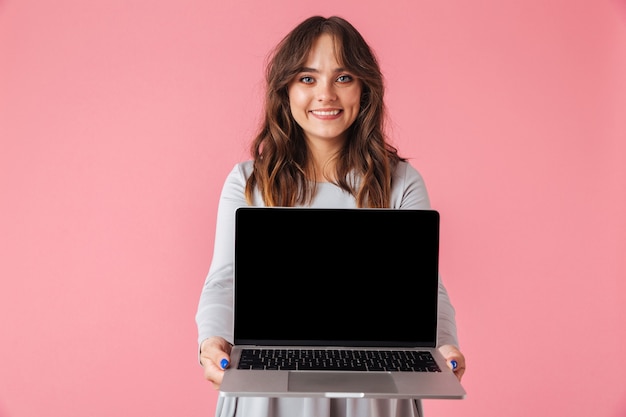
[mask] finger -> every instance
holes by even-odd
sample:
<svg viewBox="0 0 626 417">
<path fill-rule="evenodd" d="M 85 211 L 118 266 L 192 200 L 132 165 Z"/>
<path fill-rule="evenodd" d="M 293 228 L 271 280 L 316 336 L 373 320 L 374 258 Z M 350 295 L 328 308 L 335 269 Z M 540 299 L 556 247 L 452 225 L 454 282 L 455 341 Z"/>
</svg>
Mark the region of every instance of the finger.
<svg viewBox="0 0 626 417">
<path fill-rule="evenodd" d="M 224 369 L 229 366 L 230 359 L 229 355 L 224 350 L 224 343 L 212 343 L 214 340 L 209 340 L 203 344 L 201 354 L 201 362 L 203 366 L 205 379 L 213 383 L 214 388 L 219 389 L 220 386 L 223 379 Z"/>
<path fill-rule="evenodd" d="M 463 360 L 451 359 L 453 360 L 448 361 L 448 365 L 458 379 L 460 381 L 462 377 L 465 372 L 465 364 Z"/>
<path fill-rule="evenodd" d="M 465 367 L 460 367 L 455 370 L 454 373 L 460 382 L 465 372 Z"/>
<path fill-rule="evenodd" d="M 218 366 L 222 369 L 228 367 L 230 360 L 229 354 L 230 348 L 229 350 L 230 345 L 224 340 L 220 338 L 216 338 L 214 339 L 209 339 L 206 344 L 203 345 L 202 350 L 202 356 L 214 362 Z"/>
<path fill-rule="evenodd" d="M 219 389 L 220 386 L 223 379 L 224 370 L 220 369 L 214 362 L 210 360 L 206 360 L 204 367 L 204 375 L 206 380 L 210 381 L 213 385 L 215 389 Z"/>
</svg>

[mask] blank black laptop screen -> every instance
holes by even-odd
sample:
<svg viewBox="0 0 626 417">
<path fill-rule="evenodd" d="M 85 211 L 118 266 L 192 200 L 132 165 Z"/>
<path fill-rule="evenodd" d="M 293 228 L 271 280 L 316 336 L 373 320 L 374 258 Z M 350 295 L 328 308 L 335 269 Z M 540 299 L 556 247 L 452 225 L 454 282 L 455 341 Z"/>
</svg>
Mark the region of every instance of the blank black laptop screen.
<svg viewBox="0 0 626 417">
<path fill-rule="evenodd" d="M 272 208 L 246 207 L 237 209 L 235 239 L 235 344 L 346 346 L 412 346 L 435 347 L 436 341 L 438 284 L 439 214 L 433 210 Z"/>
</svg>

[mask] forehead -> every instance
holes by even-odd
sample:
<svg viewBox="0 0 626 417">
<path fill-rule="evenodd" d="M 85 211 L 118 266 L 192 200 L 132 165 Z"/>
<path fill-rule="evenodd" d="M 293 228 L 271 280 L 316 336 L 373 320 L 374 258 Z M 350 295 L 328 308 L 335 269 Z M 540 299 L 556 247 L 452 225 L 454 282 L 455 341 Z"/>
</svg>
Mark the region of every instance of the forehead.
<svg viewBox="0 0 626 417">
<path fill-rule="evenodd" d="M 327 33 L 323 33 L 314 40 L 306 57 L 305 66 L 309 66 L 309 64 L 318 63 L 332 63 L 342 65 L 341 52 L 341 47 L 340 43 L 336 37 Z"/>
</svg>

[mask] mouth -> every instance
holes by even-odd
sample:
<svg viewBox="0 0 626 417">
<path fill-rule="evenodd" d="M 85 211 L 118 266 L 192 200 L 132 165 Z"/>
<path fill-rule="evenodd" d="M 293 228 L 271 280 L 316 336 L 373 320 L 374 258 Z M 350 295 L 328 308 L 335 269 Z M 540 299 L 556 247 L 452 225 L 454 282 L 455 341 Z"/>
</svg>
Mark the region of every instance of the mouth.
<svg viewBox="0 0 626 417">
<path fill-rule="evenodd" d="M 327 110 L 311 110 L 310 113 L 315 116 L 319 118 L 333 118 L 339 115 L 342 111 L 341 109 L 329 109 Z"/>
</svg>

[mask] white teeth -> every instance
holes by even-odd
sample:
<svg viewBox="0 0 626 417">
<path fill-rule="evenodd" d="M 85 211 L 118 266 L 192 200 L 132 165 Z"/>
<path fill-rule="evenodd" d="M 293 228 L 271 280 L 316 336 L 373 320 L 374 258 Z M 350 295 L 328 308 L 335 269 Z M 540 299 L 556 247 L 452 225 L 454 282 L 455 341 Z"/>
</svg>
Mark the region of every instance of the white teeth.
<svg viewBox="0 0 626 417">
<path fill-rule="evenodd" d="M 314 114 L 322 116 L 333 116 L 339 114 L 340 110 L 333 110 L 331 111 L 312 111 Z"/>
</svg>

